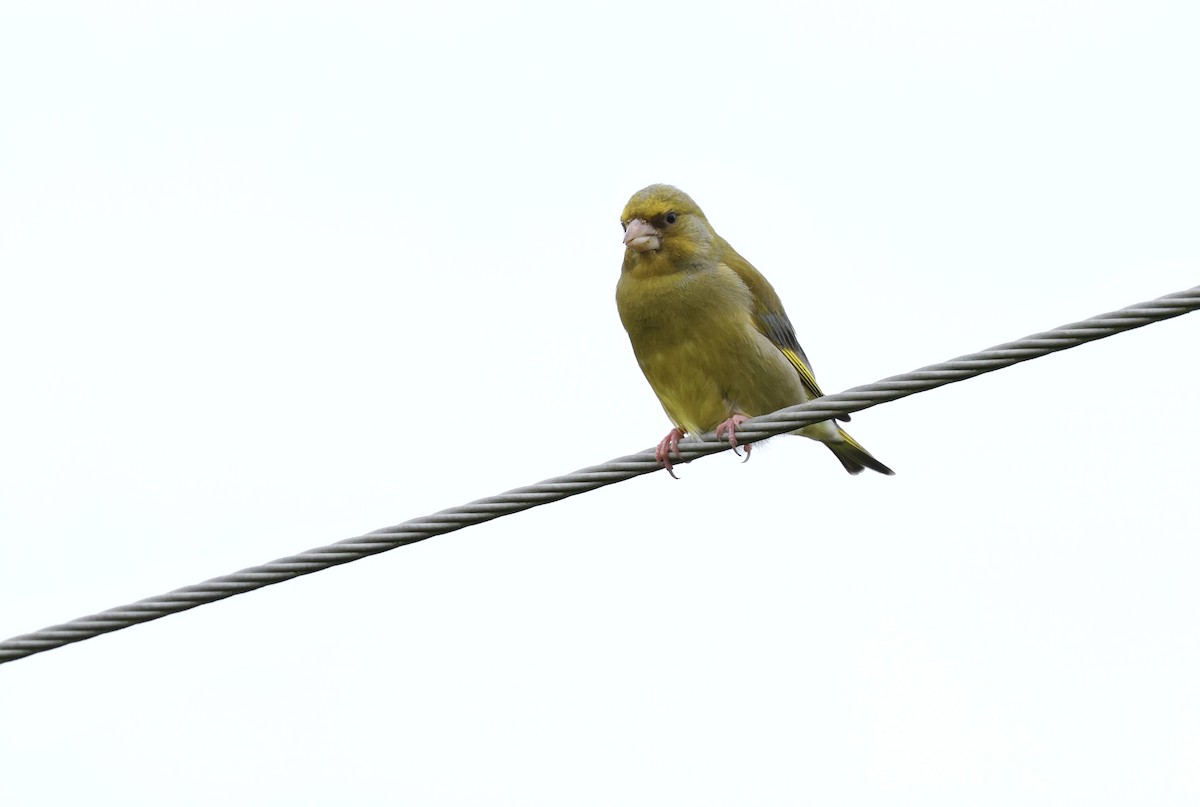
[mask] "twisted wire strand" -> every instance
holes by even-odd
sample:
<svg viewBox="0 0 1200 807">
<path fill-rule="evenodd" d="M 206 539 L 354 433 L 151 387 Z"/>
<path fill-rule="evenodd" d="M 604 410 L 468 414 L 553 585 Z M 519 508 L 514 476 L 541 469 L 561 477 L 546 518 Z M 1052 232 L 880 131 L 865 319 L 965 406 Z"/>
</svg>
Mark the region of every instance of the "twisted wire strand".
<svg viewBox="0 0 1200 807">
<path fill-rule="evenodd" d="M 138 601 L 0 642 L 1 664 L 305 575 L 562 499 L 658 470 L 653 448 L 641 452 L 402 523 Z M 738 441 L 744 444 L 766 439 L 801 427 L 949 384 L 1200 309 L 1199 286 L 896 376 L 745 421 L 738 427 Z M 680 444 L 682 463 L 729 449 L 729 443 L 710 433 Z"/>
</svg>

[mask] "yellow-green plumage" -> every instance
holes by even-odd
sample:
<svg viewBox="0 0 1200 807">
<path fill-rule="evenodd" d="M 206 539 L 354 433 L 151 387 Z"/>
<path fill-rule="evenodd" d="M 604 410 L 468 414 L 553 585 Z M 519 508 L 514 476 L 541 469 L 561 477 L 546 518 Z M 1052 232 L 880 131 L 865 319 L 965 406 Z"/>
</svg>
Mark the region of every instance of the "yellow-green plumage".
<svg viewBox="0 0 1200 807">
<path fill-rule="evenodd" d="M 652 185 L 633 195 L 622 214 L 627 246 L 616 296 L 621 320 L 629 335 L 637 361 L 672 422 L 680 431 L 695 434 L 711 431 L 735 415 L 758 416 L 823 395 L 780 300 L 768 281 L 713 230 L 700 208 L 682 191 L 667 185 Z M 795 432 L 825 443 L 852 475 L 867 467 L 884 474 L 893 474 L 831 420 Z"/>
</svg>

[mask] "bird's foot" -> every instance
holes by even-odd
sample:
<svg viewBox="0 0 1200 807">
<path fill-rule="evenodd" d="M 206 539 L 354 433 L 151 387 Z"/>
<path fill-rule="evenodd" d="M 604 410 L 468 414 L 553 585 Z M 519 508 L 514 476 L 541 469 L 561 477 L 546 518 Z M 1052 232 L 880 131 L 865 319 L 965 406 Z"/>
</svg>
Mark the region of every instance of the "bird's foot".
<svg viewBox="0 0 1200 807">
<path fill-rule="evenodd" d="M 735 454 L 740 454 L 738 451 L 738 443 L 736 437 L 736 428 L 743 422 L 749 419 L 747 415 L 735 414 L 718 425 L 715 432 L 718 439 L 722 438 L 724 432 L 728 431 L 728 441 Z M 752 449 L 752 445 L 745 445 L 745 458 L 743 462 L 748 461 Z"/>
<path fill-rule="evenodd" d="M 677 458 L 682 459 L 679 449 L 679 441 L 686 435 L 680 428 L 674 428 L 658 445 L 655 451 L 655 458 L 668 472 L 673 478 L 678 479 L 674 473 L 670 455 L 673 451 Z"/>
</svg>

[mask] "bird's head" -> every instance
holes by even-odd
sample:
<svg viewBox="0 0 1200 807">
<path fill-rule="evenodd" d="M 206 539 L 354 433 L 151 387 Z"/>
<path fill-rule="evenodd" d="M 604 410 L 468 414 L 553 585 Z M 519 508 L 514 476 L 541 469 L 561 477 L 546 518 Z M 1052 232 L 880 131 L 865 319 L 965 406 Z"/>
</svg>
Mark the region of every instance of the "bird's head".
<svg viewBox="0 0 1200 807">
<path fill-rule="evenodd" d="M 654 272 L 678 271 L 700 262 L 711 256 L 716 236 L 700 208 L 687 194 L 669 185 L 657 184 L 646 187 L 633 195 L 622 212 L 621 223 L 624 230 L 625 270 L 641 268 Z"/>
</svg>

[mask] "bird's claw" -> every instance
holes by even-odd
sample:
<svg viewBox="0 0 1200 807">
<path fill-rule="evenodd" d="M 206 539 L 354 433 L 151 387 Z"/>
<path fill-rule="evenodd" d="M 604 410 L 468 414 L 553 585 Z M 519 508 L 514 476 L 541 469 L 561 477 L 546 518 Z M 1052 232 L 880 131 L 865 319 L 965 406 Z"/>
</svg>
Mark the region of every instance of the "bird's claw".
<svg viewBox="0 0 1200 807">
<path fill-rule="evenodd" d="M 749 419 L 747 415 L 735 414 L 717 426 L 715 432 L 718 439 L 722 438 L 725 432 L 728 432 L 728 441 L 735 454 L 742 456 L 738 449 L 739 445 L 736 438 L 736 428 L 743 422 Z M 745 455 L 743 462 L 748 461 L 752 447 L 752 443 L 745 446 Z"/>
<path fill-rule="evenodd" d="M 679 450 L 679 442 L 685 435 L 685 431 L 675 427 L 657 446 L 655 450 L 655 458 L 673 478 L 678 479 L 673 470 L 673 464 L 671 460 L 671 454 L 682 460 L 682 456 Z M 723 439 L 727 432 L 729 445 L 737 455 L 742 457 L 736 437 L 736 429 L 743 422 L 749 419 L 747 415 L 735 414 L 717 426 L 715 432 L 718 439 Z M 752 448 L 752 444 L 744 445 L 745 453 L 743 462 L 748 462 Z"/>
<path fill-rule="evenodd" d="M 674 473 L 670 455 L 673 452 L 677 458 L 682 459 L 679 449 L 679 442 L 686 434 L 678 428 L 674 428 L 657 446 L 655 452 L 655 460 L 665 468 L 672 478 L 679 479 Z"/>
</svg>

